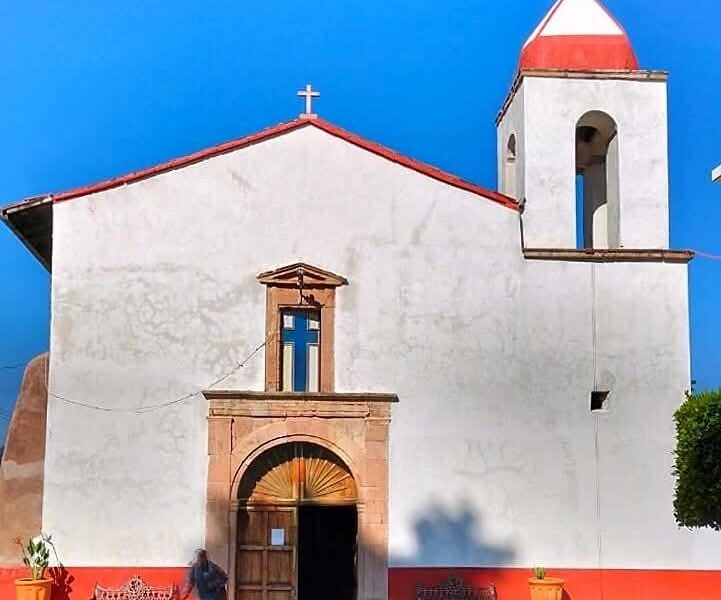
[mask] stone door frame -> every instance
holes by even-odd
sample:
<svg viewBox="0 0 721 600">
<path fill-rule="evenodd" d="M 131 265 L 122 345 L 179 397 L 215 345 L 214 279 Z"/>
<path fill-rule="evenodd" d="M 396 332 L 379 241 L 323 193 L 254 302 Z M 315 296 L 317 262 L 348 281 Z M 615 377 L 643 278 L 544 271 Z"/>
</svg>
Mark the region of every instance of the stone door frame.
<svg viewBox="0 0 721 600">
<path fill-rule="evenodd" d="M 310 442 L 324 447 L 344 461 L 354 477 L 358 491 L 358 529 L 357 600 L 386 600 L 388 591 L 388 520 L 389 428 L 392 403 L 399 401 L 394 394 L 344 394 L 330 393 L 304 394 L 269 392 L 208 391 L 203 393 L 209 402 L 208 449 L 209 454 L 206 523 L 206 548 L 229 572 L 229 600 L 235 600 L 235 556 L 238 511 L 243 507 L 237 500 L 241 478 L 253 460 L 269 449 L 290 442 Z"/>
</svg>

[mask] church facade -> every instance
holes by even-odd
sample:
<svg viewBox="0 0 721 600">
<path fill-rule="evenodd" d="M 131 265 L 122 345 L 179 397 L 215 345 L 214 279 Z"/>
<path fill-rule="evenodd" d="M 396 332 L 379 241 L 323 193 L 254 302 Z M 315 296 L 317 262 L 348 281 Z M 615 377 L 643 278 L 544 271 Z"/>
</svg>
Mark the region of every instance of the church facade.
<svg viewBox="0 0 721 600">
<path fill-rule="evenodd" d="M 312 114 L 152 168 L 70 191 L 30 199 L 3 209 L 3 219 L 52 273 L 52 322 L 48 357 L 32 363 L 11 426 L 0 488 L 7 502 L 22 489 L 24 508 L 0 512 L 0 529 L 10 535 L 39 527 L 53 535 L 72 580 L 66 596 L 87 599 L 94 584 L 117 585 L 136 573 L 157 584 L 180 580 L 194 548 L 203 546 L 229 574 L 231 600 L 413 599 L 415 586 L 457 575 L 476 585 L 495 584 L 500 598 L 525 598 L 529 569 L 537 564 L 566 579 L 569 598 L 708 598 L 721 582 L 719 534 L 678 529 L 673 516 L 673 414 L 690 385 L 687 251 L 669 249 L 666 73 L 640 69 L 625 31 L 596 0 L 558 0 L 522 49 L 518 76 L 497 118 L 499 192 L 488 190 L 366 140 Z M 45 446 L 43 456 L 23 456 L 21 439 L 30 432 Z M 13 556 L 0 545 L 2 586 L 11 587 Z"/>
</svg>

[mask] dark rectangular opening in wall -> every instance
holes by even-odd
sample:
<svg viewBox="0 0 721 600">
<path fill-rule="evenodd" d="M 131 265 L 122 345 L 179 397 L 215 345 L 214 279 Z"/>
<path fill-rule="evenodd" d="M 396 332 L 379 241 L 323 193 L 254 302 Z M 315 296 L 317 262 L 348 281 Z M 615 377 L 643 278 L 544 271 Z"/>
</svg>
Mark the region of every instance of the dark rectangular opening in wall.
<svg viewBox="0 0 721 600">
<path fill-rule="evenodd" d="M 357 524 L 357 510 L 355 506 L 335 506 L 308 505 L 299 507 L 298 520 L 299 543 L 298 552 L 298 600 L 356 600 Z"/>
<path fill-rule="evenodd" d="M 608 398 L 611 392 L 607 391 L 592 391 L 591 394 L 591 411 L 593 412 L 607 410 L 608 406 Z"/>
</svg>

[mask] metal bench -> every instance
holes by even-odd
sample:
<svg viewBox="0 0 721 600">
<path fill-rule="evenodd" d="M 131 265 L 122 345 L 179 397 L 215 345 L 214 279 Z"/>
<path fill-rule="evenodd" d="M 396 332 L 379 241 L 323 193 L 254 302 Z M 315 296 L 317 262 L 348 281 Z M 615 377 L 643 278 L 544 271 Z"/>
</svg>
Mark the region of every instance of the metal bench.
<svg viewBox="0 0 721 600">
<path fill-rule="evenodd" d="M 175 585 L 171 585 L 163 588 L 154 588 L 149 586 L 138 576 L 134 576 L 125 585 L 118 589 L 108 589 L 96 584 L 94 592 L 93 600 L 177 600 L 178 596 L 178 591 Z"/>
<path fill-rule="evenodd" d="M 440 585 L 435 586 L 419 585 L 416 586 L 416 600 L 497 600 L 497 593 L 494 585 L 484 588 L 474 588 L 466 585 L 460 577 L 450 577 L 447 581 Z"/>
</svg>

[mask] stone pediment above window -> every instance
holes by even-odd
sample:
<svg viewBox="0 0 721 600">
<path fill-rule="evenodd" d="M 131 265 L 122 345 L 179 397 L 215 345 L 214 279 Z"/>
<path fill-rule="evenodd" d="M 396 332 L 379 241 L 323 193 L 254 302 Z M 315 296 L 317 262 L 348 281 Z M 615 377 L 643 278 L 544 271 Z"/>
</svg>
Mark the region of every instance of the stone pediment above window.
<svg viewBox="0 0 721 600">
<path fill-rule="evenodd" d="M 258 275 L 258 281 L 262 284 L 271 286 L 286 287 L 306 287 L 311 288 L 315 287 L 328 288 L 333 288 L 347 285 L 348 281 L 343 277 L 334 273 L 327 271 L 306 263 L 296 263 L 273 270 L 264 272 Z"/>
</svg>

